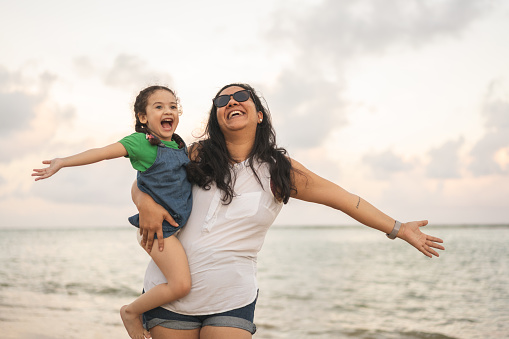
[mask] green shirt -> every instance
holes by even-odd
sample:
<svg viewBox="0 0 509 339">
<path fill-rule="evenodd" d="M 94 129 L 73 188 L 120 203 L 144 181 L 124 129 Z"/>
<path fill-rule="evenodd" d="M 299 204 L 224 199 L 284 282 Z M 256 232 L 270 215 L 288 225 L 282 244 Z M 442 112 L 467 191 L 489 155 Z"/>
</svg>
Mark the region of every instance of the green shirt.
<svg viewBox="0 0 509 339">
<path fill-rule="evenodd" d="M 125 156 L 129 158 L 134 169 L 143 172 L 153 165 L 157 156 L 157 145 L 151 145 L 147 139 L 145 133 L 134 133 L 125 137 L 119 141 L 125 148 L 128 154 L 129 155 Z M 167 141 L 161 140 L 165 145 L 171 148 L 178 149 L 178 144 L 174 141 Z"/>
</svg>

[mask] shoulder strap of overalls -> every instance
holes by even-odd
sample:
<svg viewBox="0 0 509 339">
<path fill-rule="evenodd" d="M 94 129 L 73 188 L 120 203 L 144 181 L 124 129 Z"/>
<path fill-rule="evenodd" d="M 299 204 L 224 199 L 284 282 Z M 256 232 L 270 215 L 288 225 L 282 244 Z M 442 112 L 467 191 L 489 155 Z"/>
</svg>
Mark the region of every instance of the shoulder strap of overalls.
<svg viewBox="0 0 509 339">
<path fill-rule="evenodd" d="M 184 141 L 178 134 L 174 133 L 172 138 L 178 145 L 179 149 L 181 149 L 183 148 L 186 155 L 188 155 L 188 150 L 186 145 Z"/>
</svg>

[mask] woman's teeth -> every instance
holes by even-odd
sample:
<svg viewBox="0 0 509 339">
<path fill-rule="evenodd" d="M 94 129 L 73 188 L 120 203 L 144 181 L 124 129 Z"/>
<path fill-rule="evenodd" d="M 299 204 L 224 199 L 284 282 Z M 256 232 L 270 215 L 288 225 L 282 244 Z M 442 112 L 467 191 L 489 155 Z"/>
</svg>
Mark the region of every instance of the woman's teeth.
<svg viewBox="0 0 509 339">
<path fill-rule="evenodd" d="M 233 117 L 234 116 L 239 116 L 244 114 L 243 112 L 239 111 L 233 111 L 229 113 L 228 118 L 229 119 Z"/>
</svg>

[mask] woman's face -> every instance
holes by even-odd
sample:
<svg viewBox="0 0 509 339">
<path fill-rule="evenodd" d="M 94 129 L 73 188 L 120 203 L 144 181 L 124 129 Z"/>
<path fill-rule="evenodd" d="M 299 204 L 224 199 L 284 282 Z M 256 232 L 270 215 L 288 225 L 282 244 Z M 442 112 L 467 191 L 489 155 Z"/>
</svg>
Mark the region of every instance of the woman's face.
<svg viewBox="0 0 509 339">
<path fill-rule="evenodd" d="M 231 96 L 227 105 L 219 108 L 217 108 L 217 119 L 221 130 L 225 135 L 231 132 L 244 130 L 247 131 L 251 130 L 255 132 L 259 120 L 263 118 L 262 112 L 257 112 L 255 105 L 251 97 L 246 101 L 242 102 L 238 102 Z M 219 95 L 231 95 L 239 91 L 245 90 L 244 88 L 237 86 L 232 86 L 224 89 Z"/>
</svg>

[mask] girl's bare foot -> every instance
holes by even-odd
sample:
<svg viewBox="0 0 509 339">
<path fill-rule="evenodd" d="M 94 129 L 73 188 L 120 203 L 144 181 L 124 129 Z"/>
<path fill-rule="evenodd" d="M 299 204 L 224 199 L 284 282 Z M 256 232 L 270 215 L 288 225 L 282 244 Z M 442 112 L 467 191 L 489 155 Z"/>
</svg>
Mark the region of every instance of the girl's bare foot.
<svg viewBox="0 0 509 339">
<path fill-rule="evenodd" d="M 120 310 L 120 315 L 122 319 L 124 325 L 129 335 L 133 339 L 139 339 L 152 338 L 149 332 L 145 330 L 142 324 L 141 317 L 139 314 L 134 314 L 127 311 L 127 305 L 124 305 Z"/>
</svg>

